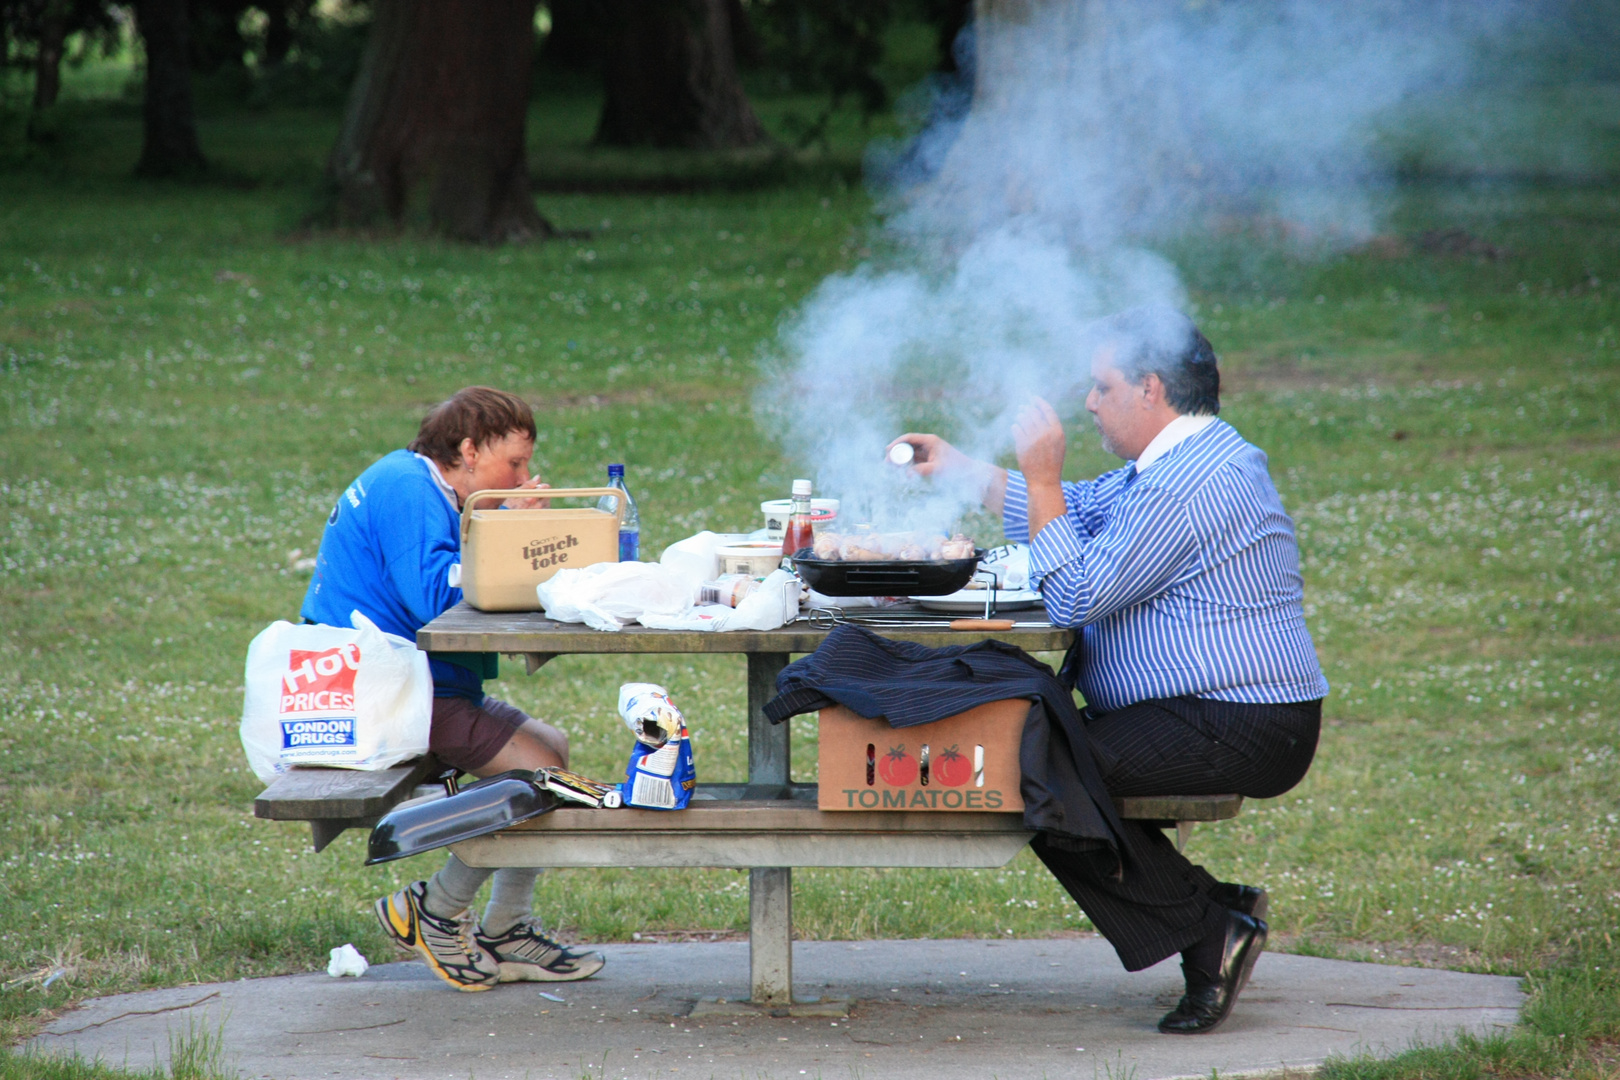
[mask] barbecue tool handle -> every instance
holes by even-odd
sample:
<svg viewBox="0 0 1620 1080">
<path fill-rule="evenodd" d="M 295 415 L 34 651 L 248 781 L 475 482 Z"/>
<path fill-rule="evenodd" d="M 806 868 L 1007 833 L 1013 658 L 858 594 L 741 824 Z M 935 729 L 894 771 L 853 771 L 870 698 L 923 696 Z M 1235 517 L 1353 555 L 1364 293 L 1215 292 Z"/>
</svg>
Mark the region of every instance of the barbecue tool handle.
<svg viewBox="0 0 1620 1080">
<path fill-rule="evenodd" d="M 988 630 L 992 631 L 1009 630 L 1014 629 L 1014 620 L 1008 619 L 963 618 L 951 620 L 948 628 L 955 631 Z"/>
</svg>

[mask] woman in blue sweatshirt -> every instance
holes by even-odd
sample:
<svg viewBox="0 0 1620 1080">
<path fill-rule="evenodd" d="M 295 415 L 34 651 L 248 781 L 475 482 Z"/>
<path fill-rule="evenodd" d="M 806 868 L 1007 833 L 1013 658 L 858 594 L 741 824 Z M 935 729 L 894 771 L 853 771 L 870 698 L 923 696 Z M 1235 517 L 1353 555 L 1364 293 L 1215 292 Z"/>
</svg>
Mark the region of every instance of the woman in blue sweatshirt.
<svg viewBox="0 0 1620 1080">
<path fill-rule="evenodd" d="M 383 630 L 411 640 L 422 626 L 460 601 L 460 509 L 476 490 L 547 487 L 527 471 L 537 437 L 532 411 L 520 397 L 486 387 L 468 387 L 430 411 L 410 447 L 390 453 L 369 467 L 340 495 L 327 521 L 301 615 L 311 622 L 347 627 L 352 610 L 360 610 Z M 378 900 L 374 908 L 386 933 L 403 948 L 419 952 L 438 975 L 461 990 L 483 990 L 503 981 L 565 981 L 588 977 L 604 964 L 600 954 L 575 952 L 546 937 L 531 910 L 537 870 L 528 868 L 473 869 L 452 855 L 437 875 Z M 481 777 L 508 770 L 567 765 L 568 741 L 564 732 L 484 693 L 477 654 L 429 656 L 435 691 L 429 748 L 441 762 Z M 491 898 L 477 926 L 468 914 L 476 891 L 493 874 Z M 545 504 L 539 497 L 509 503 L 517 508 Z"/>
</svg>

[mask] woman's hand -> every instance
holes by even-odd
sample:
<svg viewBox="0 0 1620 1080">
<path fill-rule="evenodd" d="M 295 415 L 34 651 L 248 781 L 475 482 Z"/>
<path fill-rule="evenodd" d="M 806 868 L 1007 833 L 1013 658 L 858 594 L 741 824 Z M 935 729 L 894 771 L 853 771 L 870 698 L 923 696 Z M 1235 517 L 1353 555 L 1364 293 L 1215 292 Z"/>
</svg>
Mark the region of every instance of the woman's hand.
<svg viewBox="0 0 1620 1080">
<path fill-rule="evenodd" d="M 516 498 L 507 500 L 502 504 L 504 508 L 513 509 L 546 509 L 550 507 L 550 500 L 546 498 Z M 549 483 L 541 482 L 538 477 L 532 477 L 519 486 L 524 489 L 542 490 L 551 488 Z"/>
</svg>

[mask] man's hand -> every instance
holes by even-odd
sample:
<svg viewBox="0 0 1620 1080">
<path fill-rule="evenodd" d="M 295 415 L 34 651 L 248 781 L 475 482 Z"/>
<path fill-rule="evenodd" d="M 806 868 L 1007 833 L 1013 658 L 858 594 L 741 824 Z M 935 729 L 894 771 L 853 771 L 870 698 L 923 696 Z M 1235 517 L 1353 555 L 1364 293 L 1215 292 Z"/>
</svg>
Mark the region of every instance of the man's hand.
<svg viewBox="0 0 1620 1080">
<path fill-rule="evenodd" d="M 550 500 L 546 498 L 515 498 L 506 500 L 501 506 L 510 509 L 546 509 L 550 507 Z M 541 490 L 550 488 L 549 483 L 541 482 L 538 477 L 533 477 L 519 486 L 525 489 Z"/>
<path fill-rule="evenodd" d="M 1053 407 L 1043 399 L 1035 397 L 1020 411 L 1014 422 L 1013 431 L 1017 459 L 1021 470 L 1031 486 L 1038 484 L 1055 484 L 1060 482 L 1066 447 L 1066 438 L 1062 424 Z"/>
<path fill-rule="evenodd" d="M 930 477 L 961 471 L 977 463 L 938 435 L 909 432 L 891 441 L 885 448 L 885 456 L 896 445 L 903 443 L 911 445 L 915 455 L 909 467 L 919 476 Z"/>
<path fill-rule="evenodd" d="M 1006 471 L 990 464 L 970 457 L 939 436 L 931 434 L 908 432 L 891 441 L 885 448 L 885 456 L 896 444 L 907 443 L 913 447 L 914 457 L 908 468 L 918 476 L 956 481 L 963 477 L 973 477 L 980 486 L 980 498 L 992 513 L 1001 514 L 1006 488 Z"/>
<path fill-rule="evenodd" d="M 1050 521 L 1063 515 L 1066 510 L 1061 484 L 1062 469 L 1066 450 L 1066 438 L 1062 424 L 1053 407 L 1046 400 L 1036 397 L 1022 409 L 1014 422 L 1013 431 L 1017 458 L 1027 484 L 1029 537 L 1033 539 Z"/>
</svg>

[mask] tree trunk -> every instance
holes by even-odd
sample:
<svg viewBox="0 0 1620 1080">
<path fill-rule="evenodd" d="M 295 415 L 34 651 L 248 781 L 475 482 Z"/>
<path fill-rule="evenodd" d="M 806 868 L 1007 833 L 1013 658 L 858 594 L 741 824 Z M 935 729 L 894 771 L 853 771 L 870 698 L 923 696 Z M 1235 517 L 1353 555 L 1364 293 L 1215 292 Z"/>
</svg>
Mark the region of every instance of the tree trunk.
<svg viewBox="0 0 1620 1080">
<path fill-rule="evenodd" d="M 727 24 L 731 39 L 733 62 L 743 69 L 755 68 L 764 61 L 764 46 L 741 0 L 722 0 L 726 13 Z"/>
<path fill-rule="evenodd" d="M 550 31 L 540 50 L 539 58 L 542 69 L 600 75 L 604 49 L 605 18 L 599 0 L 549 0 L 547 5 L 551 22 Z"/>
<path fill-rule="evenodd" d="M 535 0 L 378 0 L 367 46 L 327 168 L 336 196 L 335 214 L 340 224 L 365 225 L 382 220 L 397 224 L 424 211 L 429 225 L 456 239 L 486 243 L 523 240 L 555 234 L 535 208 L 525 158 L 524 130 L 534 47 Z"/>
<path fill-rule="evenodd" d="M 35 91 L 32 108 L 37 112 L 48 110 L 56 103 L 60 92 L 60 66 L 63 55 L 66 32 L 67 5 L 64 0 L 52 0 L 46 7 L 42 18 L 35 62 Z"/>
<path fill-rule="evenodd" d="M 137 0 L 136 9 L 137 24 L 146 52 L 143 149 L 136 167 L 136 175 L 162 177 L 199 173 L 208 167 L 197 138 L 188 54 L 189 30 L 186 0 Z"/>
<path fill-rule="evenodd" d="M 737 71 L 727 0 L 611 0 L 606 5 L 610 39 L 604 71 L 605 98 L 595 140 L 602 145 L 680 147 L 714 149 L 755 145 L 768 138 L 744 92 Z"/>
</svg>

